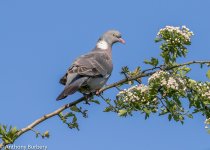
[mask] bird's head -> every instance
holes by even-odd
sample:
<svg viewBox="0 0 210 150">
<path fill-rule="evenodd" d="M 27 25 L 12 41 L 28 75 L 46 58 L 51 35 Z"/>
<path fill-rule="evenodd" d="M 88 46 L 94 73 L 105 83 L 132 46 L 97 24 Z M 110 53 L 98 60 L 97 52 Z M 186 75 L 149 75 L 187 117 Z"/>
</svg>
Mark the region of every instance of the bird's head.
<svg viewBox="0 0 210 150">
<path fill-rule="evenodd" d="M 104 41 L 108 43 L 109 45 L 113 45 L 115 43 L 119 42 L 125 44 L 125 40 L 123 40 L 120 32 L 116 30 L 110 30 L 106 32 L 100 37 L 99 41 Z"/>
</svg>

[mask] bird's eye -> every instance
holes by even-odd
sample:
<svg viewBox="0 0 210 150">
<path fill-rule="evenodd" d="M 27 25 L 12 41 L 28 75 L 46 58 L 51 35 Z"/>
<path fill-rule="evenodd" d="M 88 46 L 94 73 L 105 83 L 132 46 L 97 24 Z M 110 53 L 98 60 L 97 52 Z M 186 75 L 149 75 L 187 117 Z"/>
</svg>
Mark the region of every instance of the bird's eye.
<svg viewBox="0 0 210 150">
<path fill-rule="evenodd" d="M 116 37 L 118 36 L 114 33 L 113 36 Z"/>
</svg>

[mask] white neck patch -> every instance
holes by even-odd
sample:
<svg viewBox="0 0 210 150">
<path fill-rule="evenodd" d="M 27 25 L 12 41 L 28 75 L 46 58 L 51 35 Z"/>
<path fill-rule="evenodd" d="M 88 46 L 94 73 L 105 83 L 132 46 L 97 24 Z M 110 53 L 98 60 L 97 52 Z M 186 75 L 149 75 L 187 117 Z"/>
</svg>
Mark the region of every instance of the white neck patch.
<svg viewBox="0 0 210 150">
<path fill-rule="evenodd" d="M 107 41 L 101 40 L 97 42 L 96 47 L 101 49 L 105 49 L 103 50 L 108 49 L 108 43 L 106 42 Z"/>
</svg>

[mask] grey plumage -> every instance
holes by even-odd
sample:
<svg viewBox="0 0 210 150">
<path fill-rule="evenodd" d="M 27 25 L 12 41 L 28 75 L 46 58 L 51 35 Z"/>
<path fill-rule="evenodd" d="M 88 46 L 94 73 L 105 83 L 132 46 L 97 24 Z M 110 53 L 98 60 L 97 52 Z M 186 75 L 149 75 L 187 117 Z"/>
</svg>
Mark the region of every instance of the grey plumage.
<svg viewBox="0 0 210 150">
<path fill-rule="evenodd" d="M 121 35 L 119 31 L 114 30 L 110 30 L 106 32 L 99 38 L 95 48 L 90 52 L 77 58 L 72 64 L 65 75 L 60 79 L 60 83 L 64 85 L 65 85 L 65 87 L 62 93 L 58 96 L 56 100 L 60 100 L 66 98 L 67 96 L 79 91 L 84 94 L 89 94 L 93 92 L 95 92 L 104 86 L 111 74 L 113 69 L 112 58 L 112 45 L 117 42 L 125 43 L 125 42 L 121 37 Z"/>
</svg>

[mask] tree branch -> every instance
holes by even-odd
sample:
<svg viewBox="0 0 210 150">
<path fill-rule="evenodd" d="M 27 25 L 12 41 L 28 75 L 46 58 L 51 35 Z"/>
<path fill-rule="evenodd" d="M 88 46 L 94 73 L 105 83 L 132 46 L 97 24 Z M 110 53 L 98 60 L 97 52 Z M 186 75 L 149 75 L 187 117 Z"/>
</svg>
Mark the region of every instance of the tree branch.
<svg viewBox="0 0 210 150">
<path fill-rule="evenodd" d="M 81 98 L 63 106 L 51 113 L 47 114 L 36 120 L 24 128 L 23 128 L 17 132 L 17 137 L 16 139 L 20 137 L 20 136 L 26 132 L 27 132 L 32 129 L 36 126 L 48 119 L 52 117 L 57 115 L 68 108 L 77 104 L 87 99 L 85 98 L 87 97 L 81 97 Z M 101 92 L 105 91 L 114 87 L 116 87 L 125 83 L 129 81 L 136 80 L 136 79 L 144 77 L 149 76 L 156 72 L 157 71 L 152 71 L 158 68 L 162 68 L 163 67 L 162 65 L 153 68 L 142 71 L 142 73 L 136 76 L 130 77 L 125 78 L 119 81 L 112 84 L 106 86 L 99 91 L 100 92 Z M 174 66 L 169 67 L 163 70 L 170 70 L 179 67 L 187 65 L 196 64 L 210 64 L 210 61 L 192 61 L 181 64 L 178 64 Z M 2 142 L 4 143 L 0 143 L 0 149 L 1 149 L 5 146 L 12 143 L 6 143 Z M 150 71 L 152 72 L 149 72 Z"/>
<path fill-rule="evenodd" d="M 182 64 L 178 64 L 165 69 L 165 70 L 169 70 L 183 66 L 187 65 L 196 64 L 205 64 L 210 65 L 210 61 L 189 61 L 191 62 L 187 62 Z"/>
<path fill-rule="evenodd" d="M 68 104 L 67 104 L 51 113 L 45 115 L 35 121 L 26 127 L 21 129 L 17 134 L 19 136 L 26 132 L 30 130 L 42 122 L 56 115 L 57 115 L 66 109 L 79 103 L 85 100 L 85 97 L 83 97 L 79 98 L 79 99 L 72 102 Z"/>
</svg>

